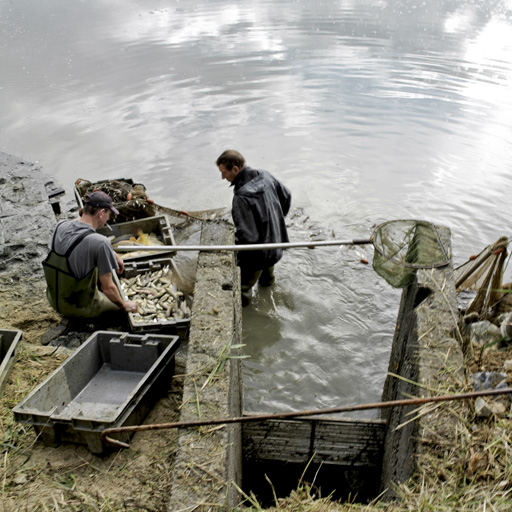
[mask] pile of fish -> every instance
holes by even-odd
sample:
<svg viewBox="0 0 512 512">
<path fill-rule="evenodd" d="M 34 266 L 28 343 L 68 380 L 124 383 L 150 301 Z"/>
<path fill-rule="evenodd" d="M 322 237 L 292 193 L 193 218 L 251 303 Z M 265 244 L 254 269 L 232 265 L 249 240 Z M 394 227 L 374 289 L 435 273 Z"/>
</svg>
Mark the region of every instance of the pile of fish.
<svg viewBox="0 0 512 512">
<path fill-rule="evenodd" d="M 190 318 L 191 311 L 187 303 L 185 295 L 177 288 L 176 284 L 173 280 L 172 272 L 168 265 L 159 270 L 154 272 L 146 272 L 131 278 L 120 278 L 121 290 L 126 299 L 134 301 L 138 304 L 138 312 L 132 315 L 134 322 L 141 323 L 169 321 L 176 321 Z"/>
</svg>

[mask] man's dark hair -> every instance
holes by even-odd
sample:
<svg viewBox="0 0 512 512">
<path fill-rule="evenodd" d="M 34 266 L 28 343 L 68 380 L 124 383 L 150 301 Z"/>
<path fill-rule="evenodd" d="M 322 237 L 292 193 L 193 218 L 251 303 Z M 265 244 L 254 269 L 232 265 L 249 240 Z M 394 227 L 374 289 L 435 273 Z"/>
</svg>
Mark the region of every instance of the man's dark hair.
<svg viewBox="0 0 512 512">
<path fill-rule="evenodd" d="M 239 167 L 240 170 L 244 168 L 245 164 L 245 160 L 242 154 L 237 151 L 233 150 L 226 150 L 219 156 L 216 162 L 216 165 L 219 166 L 222 164 L 226 167 L 227 170 L 231 170 L 235 166 Z"/>
<path fill-rule="evenodd" d="M 84 203 L 83 209 L 83 213 L 87 214 L 88 215 L 94 216 L 98 211 L 102 209 L 102 208 L 93 207 L 93 206 L 87 203 Z"/>
</svg>

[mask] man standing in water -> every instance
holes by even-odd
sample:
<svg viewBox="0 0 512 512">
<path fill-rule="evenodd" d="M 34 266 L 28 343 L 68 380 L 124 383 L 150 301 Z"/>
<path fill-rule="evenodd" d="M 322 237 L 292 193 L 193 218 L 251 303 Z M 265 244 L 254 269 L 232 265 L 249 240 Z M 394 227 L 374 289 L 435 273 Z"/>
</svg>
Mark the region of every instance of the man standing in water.
<svg viewBox="0 0 512 512">
<path fill-rule="evenodd" d="M 285 243 L 289 241 L 284 217 L 288 214 L 291 203 L 291 192 L 267 171 L 253 169 L 245 164 L 245 159 L 240 153 L 234 150 L 226 150 L 218 158 L 216 162 L 223 179 L 229 181 L 234 188 L 234 194 L 232 206 L 232 215 L 235 227 L 235 244 L 254 244 Z M 266 249 L 255 251 L 241 251 L 237 253 L 237 263 L 241 270 L 242 306 L 249 305 L 252 295 L 252 288 L 258 281 L 261 286 L 271 286 L 274 282 L 274 266 L 282 257 L 283 253 L 282 249 Z"/>
<path fill-rule="evenodd" d="M 123 309 L 128 312 L 137 312 L 137 304 L 132 301 L 123 301 L 117 287 L 113 281 L 112 271 L 122 272 L 124 268 L 123 260 L 113 250 L 108 238 L 96 232 L 97 228 L 104 227 L 112 213 L 119 214 L 110 197 L 101 190 L 88 194 L 84 199 L 84 205 L 81 217 L 76 220 L 64 221 L 58 224 L 53 236 L 51 251 L 43 264 L 47 286 L 47 296 L 51 306 L 58 312 L 67 317 L 80 317 L 89 318 L 98 316 L 103 312 Z"/>
</svg>

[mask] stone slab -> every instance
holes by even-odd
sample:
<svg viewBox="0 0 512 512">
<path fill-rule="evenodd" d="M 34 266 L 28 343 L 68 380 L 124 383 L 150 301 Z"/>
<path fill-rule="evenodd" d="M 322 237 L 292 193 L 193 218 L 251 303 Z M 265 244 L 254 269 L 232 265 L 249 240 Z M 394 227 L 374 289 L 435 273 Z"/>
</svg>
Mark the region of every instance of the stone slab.
<svg viewBox="0 0 512 512">
<path fill-rule="evenodd" d="M 241 335 L 241 314 L 239 277 L 233 252 L 206 253 L 199 254 L 191 324 L 189 335 L 186 373 L 180 421 L 195 421 L 240 416 L 242 411 L 242 384 L 240 359 L 228 357 L 239 355 L 239 350 L 230 348 L 239 344 Z M 196 429 L 184 429 L 180 432 L 172 488 L 168 510 L 174 512 L 181 510 L 194 510 L 200 512 L 215 510 L 230 510 L 238 504 L 238 493 L 233 483 L 241 487 L 241 425 L 223 425 Z M 229 245 L 234 243 L 233 227 L 228 223 L 217 221 L 204 224 L 201 239 L 201 245 L 221 244 Z"/>
</svg>

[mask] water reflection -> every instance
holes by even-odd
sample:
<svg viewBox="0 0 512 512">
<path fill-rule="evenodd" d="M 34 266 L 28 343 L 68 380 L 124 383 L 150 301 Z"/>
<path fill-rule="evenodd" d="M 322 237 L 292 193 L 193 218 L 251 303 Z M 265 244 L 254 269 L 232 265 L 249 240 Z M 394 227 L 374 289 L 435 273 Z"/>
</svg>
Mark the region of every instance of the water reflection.
<svg viewBox="0 0 512 512">
<path fill-rule="evenodd" d="M 223 0 L 156 1 L 148 0 L 71 2 L 24 0 L 0 0 L 0 150 L 40 162 L 70 191 L 77 176 L 93 180 L 126 177 L 145 183 L 155 201 L 180 209 L 199 210 L 230 205 L 232 192 L 219 178 L 213 162 L 224 148 L 238 148 L 253 167 L 267 168 L 293 191 L 294 208 L 302 208 L 311 223 L 292 220 L 292 239 L 304 240 L 320 227 L 336 238 L 367 238 L 377 223 L 394 218 L 420 218 L 450 226 L 456 264 L 511 230 L 507 193 L 511 185 L 512 149 L 509 134 L 512 115 L 512 48 L 508 38 L 512 24 L 511 1 L 474 2 L 465 0 L 336 1 L 274 0 L 227 2 Z M 289 251 L 278 268 L 278 282 L 273 290 L 259 290 L 253 310 L 244 313 L 245 336 L 252 359 L 246 364 L 247 406 L 262 410 L 376 401 L 382 386 L 399 295 L 374 274 L 370 266 L 361 266 L 359 250 L 371 261 L 372 248 Z"/>
<path fill-rule="evenodd" d="M 272 289 L 258 289 L 253 306 L 244 310 L 244 340 L 247 345 L 246 349 L 251 358 L 245 361 L 246 409 L 260 412 L 269 412 L 284 408 L 288 410 L 330 407 L 364 402 L 375 396 L 382 387 L 387 367 L 393 324 L 397 312 L 399 293 L 386 287 L 369 266 L 360 263 L 361 256 L 372 254 L 372 248 L 346 246 L 326 248 L 290 250 L 276 268 L 276 283 Z M 299 215 L 291 221 L 290 232 L 293 239 L 308 239 L 317 226 L 302 223 Z M 270 330 L 262 320 L 262 315 L 268 318 Z M 280 326 L 278 330 L 273 326 L 278 322 Z"/>
</svg>

